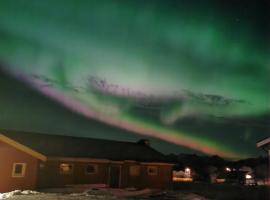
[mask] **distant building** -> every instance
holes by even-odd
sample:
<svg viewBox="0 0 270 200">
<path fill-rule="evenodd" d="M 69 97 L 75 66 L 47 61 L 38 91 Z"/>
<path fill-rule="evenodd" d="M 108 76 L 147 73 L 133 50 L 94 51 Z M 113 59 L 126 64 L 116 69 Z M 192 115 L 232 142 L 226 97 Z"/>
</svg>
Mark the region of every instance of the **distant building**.
<svg viewBox="0 0 270 200">
<path fill-rule="evenodd" d="M 267 138 L 258 142 L 257 143 L 257 147 L 262 149 L 266 151 L 268 155 L 269 162 L 268 163 L 268 179 L 267 181 L 269 185 L 270 183 L 270 137 Z"/>
<path fill-rule="evenodd" d="M 191 172 L 191 169 L 187 167 L 183 170 L 173 170 L 173 182 L 192 182 L 193 180 Z"/>
<path fill-rule="evenodd" d="M 106 184 L 110 187 L 164 188 L 170 185 L 172 181 L 172 170 L 173 164 L 169 162 L 166 156 L 152 148 L 147 140 L 142 140 L 137 143 L 75 137 L 43 134 L 8 131 L 1 131 L 0 136 L 0 192 L 5 192 L 17 189 L 33 189 L 57 187 L 62 187 L 66 185 L 79 184 Z"/>
</svg>

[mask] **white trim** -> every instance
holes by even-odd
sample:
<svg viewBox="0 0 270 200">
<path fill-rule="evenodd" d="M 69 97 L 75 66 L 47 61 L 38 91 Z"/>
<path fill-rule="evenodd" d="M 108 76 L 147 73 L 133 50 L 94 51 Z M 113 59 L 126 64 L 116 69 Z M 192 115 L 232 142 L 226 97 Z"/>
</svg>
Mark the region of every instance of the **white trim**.
<svg viewBox="0 0 270 200">
<path fill-rule="evenodd" d="M 114 161 L 107 159 L 103 159 L 89 158 L 85 158 L 67 157 L 49 157 L 48 156 L 47 161 L 55 161 L 78 162 L 82 162 L 97 163 L 101 163 L 118 164 L 131 163 L 135 163 L 145 165 L 161 165 L 170 166 L 174 166 L 175 164 L 170 163 L 152 162 L 142 162 L 130 160 L 118 161 Z"/>
<path fill-rule="evenodd" d="M 140 163 L 138 161 L 132 160 L 124 160 L 125 163 Z"/>
<path fill-rule="evenodd" d="M 26 169 L 27 164 L 25 163 L 13 163 L 12 172 L 12 178 L 21 178 L 25 177 Z M 22 170 L 20 174 L 16 174 L 15 172 L 16 168 L 16 165 L 21 165 L 22 166 Z"/>
<path fill-rule="evenodd" d="M 29 147 L 19 143 L 19 142 L 16 141 L 3 134 L 0 133 L 0 141 L 1 141 L 15 148 L 32 156 L 43 161 L 46 161 L 47 159 L 48 158 L 44 155 L 30 148 Z"/>
<path fill-rule="evenodd" d="M 87 158 L 83 158 L 69 157 L 48 157 L 47 160 L 49 161 L 53 161 L 70 162 L 80 162 L 97 163 L 103 163 L 118 164 L 122 164 L 125 162 L 123 161 L 113 161 L 106 159 Z"/>
<path fill-rule="evenodd" d="M 154 165 L 167 166 L 173 166 L 176 164 L 166 163 L 152 162 L 142 162 L 139 164 L 146 165 Z"/>
<path fill-rule="evenodd" d="M 267 144 L 270 144 L 270 137 L 267 138 L 257 143 L 257 147 L 261 147 Z"/>
<path fill-rule="evenodd" d="M 100 159 L 86 158 L 82 158 L 66 157 L 48 157 L 48 161 L 56 161 L 71 162 L 81 162 L 96 163 L 111 163 L 111 161 L 106 159 Z"/>
</svg>

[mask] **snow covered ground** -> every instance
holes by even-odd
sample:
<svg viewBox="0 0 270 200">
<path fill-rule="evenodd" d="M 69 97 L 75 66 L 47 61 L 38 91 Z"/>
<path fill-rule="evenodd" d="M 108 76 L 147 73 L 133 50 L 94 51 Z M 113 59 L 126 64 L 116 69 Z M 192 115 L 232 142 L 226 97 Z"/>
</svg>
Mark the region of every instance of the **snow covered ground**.
<svg viewBox="0 0 270 200">
<path fill-rule="evenodd" d="M 10 192 L 4 193 L 0 193 L 0 200 L 4 199 L 8 199 L 15 196 L 20 195 L 35 195 L 40 193 L 36 191 L 26 190 L 23 191 L 19 190 L 15 190 Z"/>
<path fill-rule="evenodd" d="M 7 193 L 0 193 L 0 200 L 4 199 L 21 200 L 70 200 L 117 200 L 163 200 L 207 200 L 203 197 L 192 193 L 187 194 L 177 191 L 161 191 L 149 189 L 137 190 L 134 188 L 120 189 L 116 189 L 101 187 L 100 188 L 96 187 L 91 188 L 79 187 L 70 187 L 66 188 L 56 188 L 44 191 L 39 192 L 27 190 L 23 191 L 18 190 Z"/>
</svg>

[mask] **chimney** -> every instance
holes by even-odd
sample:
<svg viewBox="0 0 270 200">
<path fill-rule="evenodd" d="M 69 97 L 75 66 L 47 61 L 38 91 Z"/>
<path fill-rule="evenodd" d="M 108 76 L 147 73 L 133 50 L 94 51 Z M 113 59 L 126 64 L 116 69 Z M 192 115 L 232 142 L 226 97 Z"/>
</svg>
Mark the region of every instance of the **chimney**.
<svg viewBox="0 0 270 200">
<path fill-rule="evenodd" d="M 141 145 L 150 146 L 150 141 L 147 139 L 140 139 L 137 143 Z"/>
</svg>

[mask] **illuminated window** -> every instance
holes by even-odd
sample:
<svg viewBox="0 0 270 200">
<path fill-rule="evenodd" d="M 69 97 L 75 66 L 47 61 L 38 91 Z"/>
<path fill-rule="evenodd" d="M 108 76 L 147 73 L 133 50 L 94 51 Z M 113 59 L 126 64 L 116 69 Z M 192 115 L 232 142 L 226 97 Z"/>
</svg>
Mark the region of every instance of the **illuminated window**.
<svg viewBox="0 0 270 200">
<path fill-rule="evenodd" d="M 72 174 L 73 172 L 73 164 L 63 163 L 61 163 L 60 166 L 60 174 Z"/>
<path fill-rule="evenodd" d="M 139 176 L 140 174 L 141 167 L 138 165 L 133 165 L 129 167 L 129 172 L 130 176 Z"/>
<path fill-rule="evenodd" d="M 26 167 L 26 163 L 14 163 L 13 166 L 12 173 L 12 177 L 24 177 L 25 175 Z"/>
<path fill-rule="evenodd" d="M 95 164 L 90 164 L 86 165 L 86 174 L 93 174 L 97 173 L 97 168 L 99 167 Z"/>
<path fill-rule="evenodd" d="M 158 168 L 155 166 L 148 166 L 147 169 L 147 174 L 152 176 L 156 176 L 158 173 Z"/>
<path fill-rule="evenodd" d="M 45 168 L 45 164 L 44 163 L 40 163 L 39 166 L 40 169 L 44 169 Z"/>
</svg>

